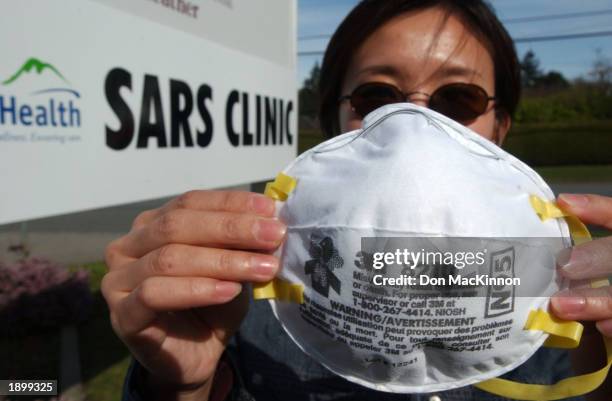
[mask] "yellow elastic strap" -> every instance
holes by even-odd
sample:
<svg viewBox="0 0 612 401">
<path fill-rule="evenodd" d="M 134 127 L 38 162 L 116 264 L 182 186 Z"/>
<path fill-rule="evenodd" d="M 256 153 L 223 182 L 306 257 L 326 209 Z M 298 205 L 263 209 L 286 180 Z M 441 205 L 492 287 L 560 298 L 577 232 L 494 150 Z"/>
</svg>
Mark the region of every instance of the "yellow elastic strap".
<svg viewBox="0 0 612 401">
<path fill-rule="evenodd" d="M 278 278 L 276 278 L 271 281 L 266 283 L 257 283 L 253 285 L 253 297 L 255 300 L 264 299 L 275 299 L 288 302 L 303 303 L 303 286 L 299 284 L 294 284 Z M 264 195 L 279 201 L 286 201 L 291 191 L 296 187 L 297 180 L 280 172 L 274 181 L 266 184 Z"/>
<path fill-rule="evenodd" d="M 609 280 L 606 278 L 601 278 L 603 279 L 592 280 L 590 284 L 591 287 L 594 288 L 599 288 L 603 287 L 611 285 L 610 284 Z"/>
<path fill-rule="evenodd" d="M 606 350 L 607 360 L 607 364 L 602 368 L 595 372 L 563 379 L 552 385 L 528 384 L 520 383 L 504 379 L 495 378 L 476 384 L 475 387 L 491 393 L 513 399 L 529 401 L 543 401 L 558 400 L 570 397 L 579 396 L 590 392 L 598 388 L 605 380 L 612 364 L 612 339 L 603 337 Z"/>
<path fill-rule="evenodd" d="M 606 366 L 593 373 L 563 379 L 552 385 L 526 384 L 498 378 L 488 380 L 474 385 L 482 390 L 498 395 L 510 398 L 529 401 L 542 401 L 557 400 L 586 394 L 598 388 L 605 380 L 612 365 L 612 339 L 603 337 L 606 350 L 607 361 Z M 562 348 L 575 348 L 579 343 L 583 328 L 581 324 L 577 322 L 560 320 L 542 310 L 531 311 L 525 326 L 526 330 L 541 330 L 550 334 L 544 345 Z M 584 224 L 575 216 L 563 211 L 553 202 L 545 201 L 534 195 L 530 195 L 530 201 L 531 205 L 542 221 L 552 218 L 565 218 L 574 241 L 577 245 L 591 240 L 590 233 Z M 592 288 L 609 285 L 608 279 L 604 279 L 591 282 Z"/>
<path fill-rule="evenodd" d="M 543 221 L 553 218 L 557 218 L 564 217 L 568 225 L 570 232 L 575 244 L 578 245 L 591 240 L 591 236 L 587 228 L 576 216 L 564 211 L 558 207 L 554 201 L 546 201 L 535 195 L 530 195 L 529 199 L 532 207 L 540 219 Z"/>
<path fill-rule="evenodd" d="M 269 282 L 255 285 L 253 289 L 253 295 L 254 299 L 274 299 L 302 304 L 304 302 L 303 297 L 303 286 L 299 284 L 293 284 L 278 278 L 276 278 Z"/>
<path fill-rule="evenodd" d="M 297 181 L 292 177 L 286 175 L 282 173 L 279 173 L 276 178 L 273 182 L 268 182 L 265 188 L 264 195 L 276 200 L 282 201 L 286 201 L 290 192 L 295 188 Z"/>
<path fill-rule="evenodd" d="M 573 321 L 565 321 L 558 318 L 541 309 L 530 311 L 526 324 L 525 323 L 524 330 L 540 330 L 550 335 L 543 345 L 548 347 L 563 348 L 569 349 L 578 347 L 584 327 L 581 323 Z"/>
</svg>

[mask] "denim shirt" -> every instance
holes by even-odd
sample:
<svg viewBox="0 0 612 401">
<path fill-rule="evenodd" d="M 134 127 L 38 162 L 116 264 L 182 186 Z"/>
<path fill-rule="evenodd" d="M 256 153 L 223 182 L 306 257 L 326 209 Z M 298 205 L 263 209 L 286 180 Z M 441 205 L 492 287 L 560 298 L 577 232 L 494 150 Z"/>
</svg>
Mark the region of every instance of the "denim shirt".
<svg viewBox="0 0 612 401">
<path fill-rule="evenodd" d="M 470 386 L 442 392 L 426 394 L 399 394 L 376 391 L 348 381 L 331 372 L 300 350 L 288 336 L 273 315 L 268 301 L 251 301 L 250 310 L 237 333 L 226 350 L 225 356 L 232 366 L 234 373 L 234 386 L 227 400 L 236 401 L 266 401 L 271 400 L 288 401 L 342 401 L 346 400 L 377 401 L 504 401 L 509 399 L 490 394 Z M 541 347 L 526 363 L 500 377 L 527 383 L 549 384 L 573 375 L 567 351 L 546 348 Z M 123 401 L 140 401 L 144 400 L 136 378 L 139 374 L 146 374 L 138 363 L 134 362 L 128 371 L 123 392 Z M 566 399 L 573 401 L 584 401 L 581 396 Z"/>
</svg>

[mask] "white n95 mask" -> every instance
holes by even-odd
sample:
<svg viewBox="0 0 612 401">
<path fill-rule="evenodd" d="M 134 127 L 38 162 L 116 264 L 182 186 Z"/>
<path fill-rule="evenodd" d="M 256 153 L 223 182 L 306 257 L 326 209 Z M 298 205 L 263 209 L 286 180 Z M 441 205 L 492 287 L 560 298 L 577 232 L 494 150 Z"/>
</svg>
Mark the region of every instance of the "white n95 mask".
<svg viewBox="0 0 612 401">
<path fill-rule="evenodd" d="M 552 202 L 553 192 L 531 168 L 476 133 L 436 112 L 410 104 L 395 104 L 378 109 L 364 119 L 362 129 L 333 138 L 299 156 L 267 188 L 265 193 L 277 200 L 277 216 L 288 225 L 286 240 L 278 252 L 283 267 L 275 281 L 254 287 L 255 299 L 269 298 L 274 313 L 290 337 L 304 351 L 339 376 L 376 390 L 406 393 L 442 391 L 476 383 L 482 389 L 511 398 L 530 400 L 559 399 L 591 391 L 603 382 L 612 361 L 612 353 L 608 352 L 608 365 L 594 374 L 571 378 L 549 386 L 514 383 L 496 377 L 521 365 L 543 344 L 568 348 L 577 346 L 583 327 L 577 322 L 562 322 L 546 312 L 550 295 L 567 286 L 556 273 L 554 256 L 562 249 L 589 238 L 586 228 L 576 217 L 566 215 Z"/>
</svg>

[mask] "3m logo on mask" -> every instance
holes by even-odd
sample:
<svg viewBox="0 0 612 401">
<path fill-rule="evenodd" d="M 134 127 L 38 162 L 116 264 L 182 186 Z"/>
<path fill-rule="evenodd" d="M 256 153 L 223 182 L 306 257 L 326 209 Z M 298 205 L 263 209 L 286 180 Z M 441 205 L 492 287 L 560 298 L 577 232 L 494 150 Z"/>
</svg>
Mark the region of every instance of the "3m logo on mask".
<svg viewBox="0 0 612 401">
<path fill-rule="evenodd" d="M 338 251 L 334 246 L 333 241 L 330 237 L 325 237 L 321 240 L 319 235 L 313 234 L 310 239 L 309 255 L 314 259 L 305 262 L 305 273 L 311 276 L 312 284 L 312 288 L 322 295 L 328 297 L 330 287 L 335 290 L 337 294 L 340 294 L 341 288 L 341 283 L 337 276 L 333 274 L 333 270 L 342 267 L 344 263 L 343 258 L 339 256 Z"/>
<path fill-rule="evenodd" d="M 487 292 L 487 297 L 485 309 L 485 318 L 490 318 L 514 312 L 515 288 L 513 285 L 489 285 Z M 490 273 L 490 278 L 509 278 L 511 279 L 515 277 L 514 267 L 515 253 L 514 246 L 506 249 L 496 252 L 491 255 Z"/>
</svg>

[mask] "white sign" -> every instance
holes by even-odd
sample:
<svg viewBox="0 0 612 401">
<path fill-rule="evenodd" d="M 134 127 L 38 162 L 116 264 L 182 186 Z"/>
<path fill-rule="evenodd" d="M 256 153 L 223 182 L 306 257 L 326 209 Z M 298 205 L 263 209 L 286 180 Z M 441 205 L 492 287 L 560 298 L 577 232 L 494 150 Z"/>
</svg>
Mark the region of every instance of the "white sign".
<svg viewBox="0 0 612 401">
<path fill-rule="evenodd" d="M 296 60 L 296 0 L 64 0 L 60 3 L 20 0 L 1 5 L 0 46 L 0 165 L 2 169 L 2 187 L 0 199 L 0 224 L 172 195 L 191 189 L 235 185 L 271 178 L 295 157 L 297 141 Z"/>
</svg>

